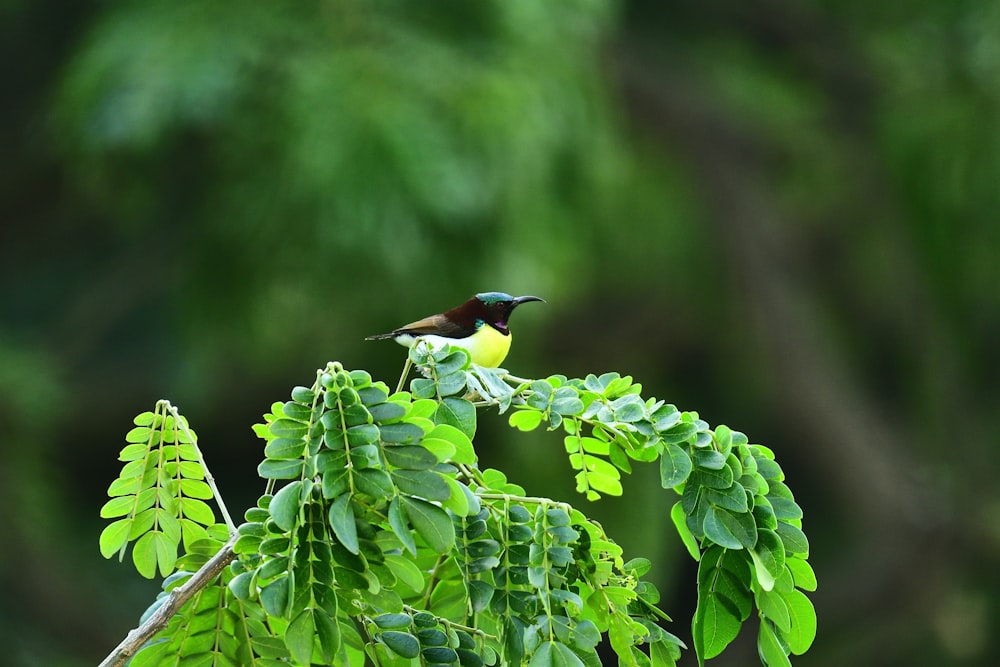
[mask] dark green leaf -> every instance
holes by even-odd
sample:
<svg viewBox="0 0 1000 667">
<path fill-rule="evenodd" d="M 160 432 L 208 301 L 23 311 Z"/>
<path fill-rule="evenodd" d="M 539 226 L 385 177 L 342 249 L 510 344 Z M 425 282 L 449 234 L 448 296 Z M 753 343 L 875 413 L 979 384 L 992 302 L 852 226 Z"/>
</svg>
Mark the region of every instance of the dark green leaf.
<svg viewBox="0 0 1000 667">
<path fill-rule="evenodd" d="M 809 552 L 809 545 L 808 540 L 803 531 L 795 526 L 780 520 L 777 526 L 777 533 L 784 545 L 786 554 L 795 554 L 807 556 Z"/>
<path fill-rule="evenodd" d="M 373 469 L 357 470 L 353 476 L 357 491 L 361 492 L 373 497 L 380 498 L 389 497 L 395 492 L 395 488 L 389 474 L 383 470 Z"/>
<path fill-rule="evenodd" d="M 710 507 L 706 513 L 703 526 L 706 537 L 721 546 L 732 549 L 751 548 L 757 543 L 757 529 L 752 516 L 748 513 L 733 513 L 719 507 Z"/>
<path fill-rule="evenodd" d="M 284 637 L 286 646 L 293 660 L 301 664 L 310 664 L 311 660 L 315 629 L 313 619 L 313 610 L 306 608 L 297 614 L 291 621 L 286 629 Z"/>
<path fill-rule="evenodd" d="M 770 530 L 762 529 L 758 531 L 757 543 L 751 551 L 757 579 L 763 589 L 770 590 L 774 582 L 783 572 L 786 558 L 783 543 L 776 533 Z"/>
<path fill-rule="evenodd" d="M 274 496 L 269 507 L 270 516 L 282 531 L 289 531 L 294 527 L 300 510 L 302 481 L 296 480 L 281 488 Z"/>
<path fill-rule="evenodd" d="M 705 500 L 713 505 L 738 513 L 744 513 L 749 511 L 746 494 L 742 486 L 738 483 L 734 483 L 733 486 L 723 490 L 710 488 L 704 489 L 704 496 Z"/>
<path fill-rule="evenodd" d="M 358 554 L 360 550 L 353 506 L 350 493 L 344 493 L 336 499 L 329 509 L 329 521 L 335 535 L 342 545 L 354 554 Z"/>
<path fill-rule="evenodd" d="M 382 441 L 387 443 L 412 444 L 420 441 L 424 434 L 422 429 L 417 425 L 407 422 L 399 422 L 401 423 L 385 424 L 380 427 Z"/>
<path fill-rule="evenodd" d="M 719 470 L 725 466 L 727 457 L 719 452 L 711 449 L 694 448 L 692 453 L 694 465 L 700 468 L 704 468 L 714 470 Z"/>
<path fill-rule="evenodd" d="M 400 491 L 409 495 L 418 496 L 430 500 L 444 501 L 450 497 L 451 490 L 444 478 L 437 472 L 428 470 L 424 471 L 418 470 L 394 470 L 391 474 L 392 479 Z"/>
<path fill-rule="evenodd" d="M 395 653 L 403 658 L 412 659 L 417 657 L 420 653 L 420 646 L 416 637 L 406 632 L 390 630 L 382 633 L 379 636 L 383 643 L 387 646 Z"/>
<path fill-rule="evenodd" d="M 379 628 L 386 629 L 393 629 L 406 628 L 410 626 L 412 619 L 409 614 L 401 613 L 387 613 L 376 616 L 372 619 Z"/>
<path fill-rule="evenodd" d="M 692 469 L 692 461 L 686 452 L 676 444 L 666 443 L 660 461 L 660 472 L 661 486 L 666 489 L 675 487 L 686 481 Z"/>
<path fill-rule="evenodd" d="M 287 610 L 290 597 L 289 584 L 289 578 L 287 575 L 279 578 L 264 587 L 260 592 L 260 598 L 261 604 L 265 611 L 269 614 L 280 617 L 284 616 Z"/>
<path fill-rule="evenodd" d="M 388 511 L 388 519 L 393 532 L 400 540 L 403 545 L 411 554 L 416 555 L 416 547 L 414 538 L 406 519 L 402 503 L 399 496 L 395 496 L 390 503 Z"/>
<path fill-rule="evenodd" d="M 703 468 L 696 468 L 691 472 L 688 483 L 698 486 L 702 486 L 719 489 L 726 489 L 732 486 L 734 480 L 732 470 L 727 465 L 719 470 L 714 470 Z"/>
<path fill-rule="evenodd" d="M 694 617 L 692 631 L 695 649 L 700 662 L 714 657 L 720 654 L 725 648 L 737 635 L 742 624 L 741 620 L 721 598 L 710 591 L 699 587 L 697 609 Z"/>
<path fill-rule="evenodd" d="M 660 433 L 662 439 L 669 444 L 677 444 L 688 440 L 697 433 L 697 426 L 690 422 L 680 422 Z"/>
<path fill-rule="evenodd" d="M 367 444 L 377 442 L 380 436 L 380 428 L 373 424 L 367 423 L 349 427 L 346 432 L 346 436 L 348 444 L 353 447 Z M 388 428 L 387 425 L 382 428 Z"/>
<path fill-rule="evenodd" d="M 416 399 L 424 399 L 436 397 L 436 386 L 433 380 L 425 378 L 418 378 L 411 381 L 411 392 L 415 400 Z"/>
<path fill-rule="evenodd" d="M 314 619 L 316 634 L 319 640 L 322 659 L 325 664 L 332 665 L 341 645 L 341 635 L 339 623 L 335 617 L 330 615 L 323 609 L 316 609 L 314 612 Z"/>
<path fill-rule="evenodd" d="M 433 550 L 439 553 L 446 553 L 454 546 L 455 536 L 454 527 L 449 516 L 442 508 L 420 499 L 404 497 L 402 501 L 411 524 L 417 532 Z"/>
<path fill-rule="evenodd" d="M 464 433 L 470 440 L 474 438 L 476 429 L 476 410 L 472 403 L 463 399 L 452 397 L 448 397 L 443 399 L 434 415 L 433 421 L 437 424 L 449 424 Z"/>
<path fill-rule="evenodd" d="M 266 479 L 294 479 L 302 477 L 303 463 L 302 459 L 286 460 L 266 459 L 259 464 L 258 469 L 259 476 Z"/>
<path fill-rule="evenodd" d="M 350 487 L 350 483 L 351 471 L 345 467 L 340 469 L 330 470 L 324 473 L 322 479 L 322 489 L 324 497 L 329 498 L 336 497 L 347 491 Z"/>
<path fill-rule="evenodd" d="M 545 641 L 536 649 L 529 663 L 529 667 L 585 667 L 582 661 L 567 645 L 554 641 Z"/>
<path fill-rule="evenodd" d="M 437 389 L 437 393 L 441 396 L 450 396 L 464 392 L 466 385 L 467 377 L 465 372 L 459 370 L 451 373 L 439 375 L 436 385 Z"/>
<path fill-rule="evenodd" d="M 434 467 L 438 462 L 437 457 L 425 447 L 417 445 L 402 445 L 400 446 L 387 446 L 383 448 L 384 455 L 389 463 L 398 468 L 413 470 L 427 470 Z"/>
<path fill-rule="evenodd" d="M 458 656 L 456 652 L 450 647 L 434 647 L 430 648 L 426 648 L 422 650 L 422 656 L 427 664 L 431 665 L 435 664 L 442 665 L 457 662 Z"/>
<path fill-rule="evenodd" d="M 369 406 L 369 411 L 376 422 L 385 423 L 397 420 L 403 417 L 406 413 L 407 409 L 404 405 L 394 402 L 384 402 L 378 404 Z"/>
</svg>

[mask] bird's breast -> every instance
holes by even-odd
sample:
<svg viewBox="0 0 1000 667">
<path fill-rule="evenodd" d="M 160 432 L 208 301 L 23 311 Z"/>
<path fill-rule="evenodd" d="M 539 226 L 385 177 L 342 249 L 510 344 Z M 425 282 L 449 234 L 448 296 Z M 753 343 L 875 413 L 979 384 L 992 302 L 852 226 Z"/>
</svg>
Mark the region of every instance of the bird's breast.
<svg viewBox="0 0 1000 667">
<path fill-rule="evenodd" d="M 415 337 L 409 334 L 403 334 L 396 337 L 396 342 L 410 348 L 418 338 L 427 342 L 434 348 L 439 348 L 447 344 L 453 347 L 461 347 L 469 352 L 472 362 L 485 367 L 498 367 L 504 360 L 509 352 L 512 336 L 509 334 L 505 335 L 489 325 L 483 325 L 472 335 L 462 338 L 452 338 L 435 335 L 426 335 Z"/>
</svg>

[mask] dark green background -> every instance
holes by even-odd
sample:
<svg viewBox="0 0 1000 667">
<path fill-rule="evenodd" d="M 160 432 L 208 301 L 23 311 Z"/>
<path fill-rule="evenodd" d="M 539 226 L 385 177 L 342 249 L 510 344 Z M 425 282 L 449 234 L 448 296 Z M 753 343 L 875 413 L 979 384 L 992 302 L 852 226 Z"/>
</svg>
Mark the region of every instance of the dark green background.
<svg viewBox="0 0 1000 667">
<path fill-rule="evenodd" d="M 240 514 L 264 486 L 253 474 L 262 451 L 249 426 L 330 358 L 394 383 L 405 353 L 392 343 L 361 340 L 488 290 L 543 295 L 512 318 L 516 341 L 506 366 L 523 377 L 619 370 L 642 381 L 645 391 L 774 448 L 802 507 L 818 580 L 818 641 L 795 665 L 989 665 L 1000 648 L 1000 503 L 996 430 L 1000 325 L 1000 5 L 994 0 L 887 2 L 781 0 L 397 2 L 139 1 L 54 3 L 0 1 L 2 223 L 0 235 L 0 663 L 16 665 L 94 665 L 133 625 L 159 586 L 98 555 L 99 510 L 132 416 L 166 396 L 193 423 L 231 508 Z M 659 490 L 652 467 L 627 480 L 625 498 L 592 505 L 575 495 L 560 437 L 512 432 L 492 413 L 479 417 L 483 463 L 507 470 L 531 492 L 572 501 L 597 516 L 632 554 L 651 557 L 675 633 L 689 639 L 694 571 L 666 516 L 674 497 Z M 756 660 L 752 626 L 715 665 L 749 665 Z"/>
</svg>

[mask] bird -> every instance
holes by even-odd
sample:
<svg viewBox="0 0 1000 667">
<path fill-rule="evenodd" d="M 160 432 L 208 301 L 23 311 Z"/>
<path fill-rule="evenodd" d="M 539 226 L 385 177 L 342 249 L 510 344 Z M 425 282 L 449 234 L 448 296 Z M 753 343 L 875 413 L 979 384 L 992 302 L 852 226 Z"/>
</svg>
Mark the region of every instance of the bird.
<svg viewBox="0 0 1000 667">
<path fill-rule="evenodd" d="M 514 296 L 501 292 L 484 292 L 476 294 L 460 305 L 442 313 L 429 316 L 401 327 L 391 332 L 366 337 L 366 340 L 392 339 L 406 347 L 412 347 L 417 340 L 422 339 L 435 348 L 448 344 L 468 350 L 472 362 L 481 366 L 495 368 L 503 362 L 509 351 L 512 338 L 508 323 L 512 311 L 520 304 L 533 301 L 545 302 L 542 298 L 535 296 Z"/>
</svg>

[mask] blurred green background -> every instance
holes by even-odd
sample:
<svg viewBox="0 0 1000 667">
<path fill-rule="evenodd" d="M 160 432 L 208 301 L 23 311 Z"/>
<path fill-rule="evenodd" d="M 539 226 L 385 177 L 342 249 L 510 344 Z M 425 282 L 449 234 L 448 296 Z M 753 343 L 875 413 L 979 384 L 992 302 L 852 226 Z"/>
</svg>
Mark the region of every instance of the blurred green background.
<svg viewBox="0 0 1000 667">
<path fill-rule="evenodd" d="M 0 663 L 25 666 L 95 664 L 125 635 L 159 588 L 97 553 L 101 506 L 132 416 L 166 396 L 179 406 L 198 432 L 230 508 L 239 514 L 264 488 L 253 472 L 262 452 L 249 427 L 330 358 L 394 383 L 405 353 L 396 345 L 361 340 L 490 289 L 544 296 L 549 303 L 518 310 L 509 369 L 525 377 L 615 370 L 637 377 L 646 392 L 742 431 L 774 449 L 804 510 L 817 575 L 818 640 L 797 665 L 991 665 L 1000 650 L 1000 459 L 996 451 L 1000 315 L 1000 1 L 873 3 L 848 0 L 565 1 L 311 2 L 150 0 L 56 3 L 0 1 L 0 65 L 6 90 L 0 108 L 0 502 L 5 518 L 0 548 Z M 482 457 L 536 493 L 570 500 L 602 520 L 631 554 L 652 558 L 674 633 L 689 639 L 695 571 L 666 517 L 673 498 L 659 490 L 652 467 L 627 480 L 625 498 L 592 505 L 575 495 L 559 437 L 512 433 L 494 413 L 480 415 Z M 754 632 L 750 628 L 714 665 L 755 664 Z"/>
</svg>

